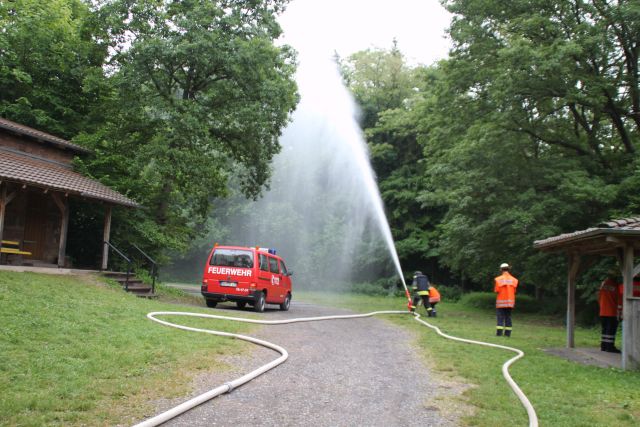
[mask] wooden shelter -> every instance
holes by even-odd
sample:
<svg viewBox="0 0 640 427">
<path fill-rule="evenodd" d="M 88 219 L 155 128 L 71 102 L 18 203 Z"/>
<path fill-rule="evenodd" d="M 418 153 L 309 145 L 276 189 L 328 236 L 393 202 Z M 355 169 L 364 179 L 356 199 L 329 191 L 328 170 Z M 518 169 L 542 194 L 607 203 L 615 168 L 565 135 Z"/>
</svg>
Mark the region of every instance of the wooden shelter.
<svg viewBox="0 0 640 427">
<path fill-rule="evenodd" d="M 580 272 L 584 270 L 595 256 L 611 256 L 617 259 L 623 279 L 624 291 L 623 295 L 622 348 L 622 369 L 638 369 L 640 365 L 640 297 L 633 296 L 633 278 L 640 273 L 640 264 L 635 264 L 635 258 L 640 248 L 640 216 L 626 219 L 614 220 L 600 224 L 596 227 L 570 233 L 563 234 L 534 242 L 534 247 L 544 251 L 563 252 L 567 254 L 568 260 L 567 303 L 567 347 L 574 348 L 576 285 L 576 279 Z"/>
<path fill-rule="evenodd" d="M 74 157 L 89 154 L 89 150 L 57 137 L 5 119 L 0 118 L 0 261 L 23 264 L 37 264 L 66 266 L 66 247 L 69 218 L 69 198 L 73 197 L 103 204 L 105 213 L 103 240 L 109 242 L 112 206 L 137 207 L 135 202 L 104 185 L 73 170 L 72 161 Z M 103 244 L 102 268 L 106 270 L 108 253 Z"/>
</svg>

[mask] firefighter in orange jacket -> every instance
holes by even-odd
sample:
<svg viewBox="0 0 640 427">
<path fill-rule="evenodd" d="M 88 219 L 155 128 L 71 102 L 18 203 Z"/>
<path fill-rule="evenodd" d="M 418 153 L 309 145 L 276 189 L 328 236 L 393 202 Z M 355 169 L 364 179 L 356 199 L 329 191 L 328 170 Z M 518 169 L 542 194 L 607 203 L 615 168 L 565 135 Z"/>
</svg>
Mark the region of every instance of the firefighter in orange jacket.
<svg viewBox="0 0 640 427">
<path fill-rule="evenodd" d="M 515 297 L 518 284 L 518 280 L 509 273 L 510 267 L 507 263 L 500 264 L 501 275 L 494 278 L 494 291 L 497 295 L 496 301 L 497 323 L 496 335 L 510 337 L 512 330 L 511 312 L 515 304 Z"/>
<path fill-rule="evenodd" d="M 431 284 L 429 286 L 429 298 L 428 300 L 429 304 L 429 308 L 427 308 L 428 316 L 431 317 L 437 317 L 436 305 L 440 302 L 440 294 L 436 288 Z"/>
<path fill-rule="evenodd" d="M 622 285 L 616 281 L 616 275 L 615 271 L 610 271 L 607 278 L 601 284 L 599 291 L 598 300 L 600 309 L 599 312 L 602 327 L 601 332 L 601 351 L 616 353 L 620 353 L 620 350 L 615 347 L 615 339 L 619 323 L 622 313 L 622 303 L 623 299 Z"/>
</svg>

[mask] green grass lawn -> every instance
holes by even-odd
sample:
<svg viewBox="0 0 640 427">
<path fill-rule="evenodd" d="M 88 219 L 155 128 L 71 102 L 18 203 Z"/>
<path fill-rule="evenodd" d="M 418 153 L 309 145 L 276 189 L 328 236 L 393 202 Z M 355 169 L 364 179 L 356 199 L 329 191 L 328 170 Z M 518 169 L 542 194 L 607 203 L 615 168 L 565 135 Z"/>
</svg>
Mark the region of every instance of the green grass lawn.
<svg viewBox="0 0 640 427">
<path fill-rule="evenodd" d="M 565 346 L 566 332 L 560 320 L 541 316 L 519 314 L 516 308 L 512 317 L 514 323 L 513 336 L 509 339 L 495 336 L 495 319 L 493 311 L 469 308 L 459 304 L 443 302 L 438 307 L 438 318 L 427 318 L 422 307 L 418 308 L 424 320 L 439 327 L 443 332 L 455 336 L 516 347 L 524 351 L 526 356 L 510 367 L 511 375 L 535 407 L 541 426 L 637 426 L 640 422 L 640 373 L 585 366 L 546 354 L 542 349 Z M 462 399 L 475 407 L 473 416 L 463 418 L 467 424 L 477 426 L 501 426 L 528 425 L 527 413 L 502 376 L 501 367 L 504 362 L 514 356 L 513 352 L 451 341 L 439 336 L 432 330 L 407 317 L 389 316 L 390 321 L 417 332 L 419 343 L 434 370 L 443 378 L 460 378 L 474 386 L 464 391 Z M 349 308 L 362 312 L 406 308 L 406 300 L 402 298 L 371 297 L 359 295 L 345 294 L 341 296 L 302 292 L 297 294 L 297 299 Z M 576 347 L 599 346 L 599 330 L 578 328 L 576 332 Z"/>
<path fill-rule="evenodd" d="M 174 397 L 188 395 L 191 378 L 199 372 L 227 369 L 217 356 L 239 352 L 251 345 L 240 341 L 203 334 L 188 333 L 154 323 L 145 317 L 149 311 L 192 311 L 210 313 L 205 307 L 174 305 L 190 301 L 190 297 L 160 287 L 160 293 L 175 304 L 141 299 L 124 292 L 116 285 L 109 286 L 77 277 L 5 272 L 0 272 L 0 425 L 40 426 L 45 425 L 130 425 L 156 413 L 150 402 L 160 397 Z M 195 326 L 245 333 L 252 327 L 236 322 L 210 321 L 183 317 L 172 319 L 166 315 L 165 319 Z"/>
<path fill-rule="evenodd" d="M 156 413 L 151 402 L 161 397 L 188 396 L 191 379 L 200 372 L 226 370 L 219 356 L 238 353 L 250 348 L 250 344 L 225 338 L 176 330 L 153 323 L 144 316 L 151 311 L 192 311 L 210 313 L 198 299 L 160 285 L 161 301 L 144 300 L 125 293 L 118 287 L 76 277 L 0 272 L 0 425 L 130 425 Z M 640 373 L 578 365 L 544 353 L 541 349 L 565 346 L 565 330 L 557 319 L 514 312 L 514 336 L 510 339 L 495 337 L 494 311 L 470 308 L 457 304 L 444 302 L 439 305 L 439 318 L 428 320 L 450 335 L 510 345 L 522 349 L 527 355 L 510 368 L 512 375 L 535 407 L 542 426 L 636 426 L 640 419 Z M 473 415 L 462 420 L 469 425 L 488 426 L 527 425 L 526 412 L 501 375 L 501 365 L 514 353 L 446 340 L 407 316 L 387 316 L 393 322 L 414 332 L 428 364 L 440 378 L 472 384 L 459 398 L 444 397 L 440 399 L 456 399 L 472 407 Z M 353 309 L 362 312 L 378 310 L 405 310 L 406 303 L 403 298 L 370 297 L 361 295 L 333 295 L 295 292 L 294 299 Z M 252 326 L 240 323 L 181 317 L 174 319 L 177 323 L 249 334 Z M 575 342 L 579 346 L 599 346 L 599 332 L 595 329 L 577 329 Z M 440 402 L 443 408 L 450 407 L 449 402 Z"/>
</svg>

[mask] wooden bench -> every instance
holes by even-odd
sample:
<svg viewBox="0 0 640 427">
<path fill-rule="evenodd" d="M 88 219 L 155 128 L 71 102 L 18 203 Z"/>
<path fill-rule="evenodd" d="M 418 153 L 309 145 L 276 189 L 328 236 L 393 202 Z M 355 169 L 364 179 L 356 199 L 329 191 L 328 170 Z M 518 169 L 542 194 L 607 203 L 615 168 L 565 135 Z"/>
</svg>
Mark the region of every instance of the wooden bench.
<svg viewBox="0 0 640 427">
<path fill-rule="evenodd" d="M 33 253 L 26 251 L 20 250 L 20 242 L 16 241 L 2 240 L 2 245 L 0 248 L 0 253 L 12 254 L 21 255 L 26 255 L 30 256 Z"/>
</svg>

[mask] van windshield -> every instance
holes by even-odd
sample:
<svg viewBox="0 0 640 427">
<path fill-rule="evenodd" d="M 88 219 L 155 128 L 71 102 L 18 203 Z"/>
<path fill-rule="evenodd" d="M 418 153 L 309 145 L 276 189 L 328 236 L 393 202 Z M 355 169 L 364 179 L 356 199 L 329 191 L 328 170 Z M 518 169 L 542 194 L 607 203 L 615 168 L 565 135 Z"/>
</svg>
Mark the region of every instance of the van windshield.
<svg viewBox="0 0 640 427">
<path fill-rule="evenodd" d="M 210 265 L 215 266 L 224 266 L 246 268 L 252 268 L 254 263 L 252 251 L 235 249 L 216 249 L 212 257 L 211 258 Z"/>
</svg>

